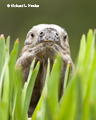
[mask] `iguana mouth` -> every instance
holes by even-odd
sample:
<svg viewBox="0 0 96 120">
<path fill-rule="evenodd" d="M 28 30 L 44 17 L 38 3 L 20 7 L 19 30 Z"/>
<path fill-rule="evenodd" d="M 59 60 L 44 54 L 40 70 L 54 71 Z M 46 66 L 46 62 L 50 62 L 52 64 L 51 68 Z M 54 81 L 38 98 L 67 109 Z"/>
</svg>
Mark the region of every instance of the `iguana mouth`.
<svg viewBox="0 0 96 120">
<path fill-rule="evenodd" d="M 39 43 L 40 44 L 33 45 L 35 46 L 29 49 L 30 52 L 35 49 L 38 48 L 41 49 L 45 47 L 45 49 L 48 48 L 50 49 L 52 46 L 57 46 L 57 47 L 62 49 L 62 51 L 65 51 L 62 47 L 52 40 L 46 40 Z M 40 47 L 41 48 L 39 48 L 39 47 Z"/>
<path fill-rule="evenodd" d="M 28 51 L 31 52 L 36 53 L 34 54 L 40 53 L 46 51 L 46 52 L 51 51 L 57 52 L 61 52 L 65 54 L 67 54 L 67 52 L 60 46 L 55 42 L 51 40 L 45 40 L 47 41 L 43 41 L 31 48 L 30 47 Z"/>
</svg>

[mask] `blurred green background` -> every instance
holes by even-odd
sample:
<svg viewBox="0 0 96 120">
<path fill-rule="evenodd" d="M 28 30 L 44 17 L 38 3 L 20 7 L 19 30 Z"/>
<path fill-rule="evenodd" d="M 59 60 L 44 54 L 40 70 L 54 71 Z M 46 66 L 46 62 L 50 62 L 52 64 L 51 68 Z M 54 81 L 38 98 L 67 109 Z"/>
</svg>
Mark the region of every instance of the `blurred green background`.
<svg viewBox="0 0 96 120">
<path fill-rule="evenodd" d="M 0 3 L 0 34 L 4 34 L 6 38 L 9 34 L 11 37 L 11 43 L 10 50 L 12 50 L 13 45 L 16 38 L 19 38 L 20 43 L 19 47 L 19 51 L 18 55 L 19 55 L 25 41 L 27 32 L 32 28 L 32 26 L 43 23 L 50 24 L 56 24 L 66 29 L 67 32 L 69 36 L 69 42 L 71 51 L 71 55 L 74 62 L 75 62 L 76 58 L 77 58 L 80 42 L 81 37 L 83 33 L 86 34 L 90 28 L 95 30 L 96 26 L 96 0 L 25 0 L 1 0 Z M 39 4 L 39 8 L 7 8 L 7 4 Z"/>
</svg>

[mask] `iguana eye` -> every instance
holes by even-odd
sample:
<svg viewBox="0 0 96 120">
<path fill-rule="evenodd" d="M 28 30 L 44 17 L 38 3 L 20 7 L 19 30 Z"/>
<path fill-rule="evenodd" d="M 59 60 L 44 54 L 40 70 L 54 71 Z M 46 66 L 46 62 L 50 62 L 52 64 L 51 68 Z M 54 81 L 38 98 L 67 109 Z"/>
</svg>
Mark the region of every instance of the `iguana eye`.
<svg viewBox="0 0 96 120">
<path fill-rule="evenodd" d="M 64 43 L 66 41 L 67 37 L 67 35 L 66 35 L 62 38 L 64 38 Z"/>
<path fill-rule="evenodd" d="M 32 39 L 34 36 L 34 34 L 32 32 L 31 35 Z"/>
</svg>

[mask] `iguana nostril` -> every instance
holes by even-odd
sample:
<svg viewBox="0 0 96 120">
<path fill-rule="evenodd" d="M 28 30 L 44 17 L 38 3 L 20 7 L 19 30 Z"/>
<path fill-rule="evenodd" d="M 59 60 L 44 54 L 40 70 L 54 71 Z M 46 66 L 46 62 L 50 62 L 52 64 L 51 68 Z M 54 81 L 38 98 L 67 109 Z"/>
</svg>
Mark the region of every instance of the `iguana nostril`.
<svg viewBox="0 0 96 120">
<path fill-rule="evenodd" d="M 56 33 L 56 36 L 58 36 L 58 33 Z"/>
<path fill-rule="evenodd" d="M 40 37 L 41 37 L 45 34 L 44 33 L 42 30 L 40 33 Z"/>
<path fill-rule="evenodd" d="M 56 31 L 55 36 L 57 38 L 59 38 L 59 35 Z"/>
</svg>

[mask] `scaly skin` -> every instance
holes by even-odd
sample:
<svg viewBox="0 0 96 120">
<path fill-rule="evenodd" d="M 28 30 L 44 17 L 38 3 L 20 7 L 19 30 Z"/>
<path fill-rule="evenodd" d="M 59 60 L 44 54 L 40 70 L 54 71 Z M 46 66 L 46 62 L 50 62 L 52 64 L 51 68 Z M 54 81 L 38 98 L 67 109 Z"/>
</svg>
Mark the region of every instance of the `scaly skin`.
<svg viewBox="0 0 96 120">
<path fill-rule="evenodd" d="M 23 68 L 23 74 L 26 82 L 28 76 L 31 63 L 34 58 L 36 59 L 36 64 L 39 60 L 40 62 L 40 67 L 39 72 L 36 79 L 35 84 L 32 95 L 28 112 L 28 116 L 31 117 L 37 104 L 42 92 L 42 90 L 44 86 L 46 75 L 47 68 L 48 58 L 50 59 L 50 63 L 51 67 L 51 69 L 54 61 L 54 56 L 58 53 L 60 54 L 63 62 L 62 62 L 61 85 L 60 89 L 59 98 L 61 97 L 63 90 L 63 86 L 65 73 L 66 67 L 69 61 L 71 64 L 71 74 L 74 68 L 74 65 L 71 58 L 69 46 L 68 41 L 68 36 L 66 30 L 56 25 L 50 24 L 39 24 L 41 25 L 34 26 L 28 33 L 20 56 L 17 61 L 16 66 L 16 68 L 21 67 Z"/>
</svg>

